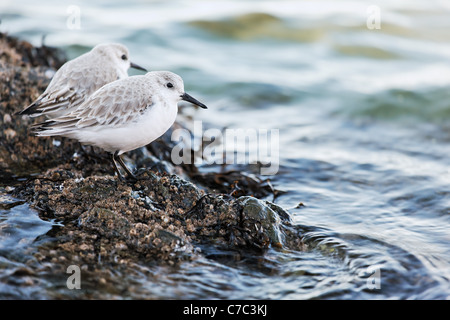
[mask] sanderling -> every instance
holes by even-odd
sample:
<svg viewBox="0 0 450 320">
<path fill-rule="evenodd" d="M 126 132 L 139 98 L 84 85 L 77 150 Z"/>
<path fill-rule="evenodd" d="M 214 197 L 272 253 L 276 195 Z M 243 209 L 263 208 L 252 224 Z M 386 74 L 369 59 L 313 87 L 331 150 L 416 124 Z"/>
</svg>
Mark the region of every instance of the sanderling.
<svg viewBox="0 0 450 320">
<path fill-rule="evenodd" d="M 84 144 L 100 147 L 111 154 L 111 158 L 119 178 L 124 180 L 117 166 L 116 160 L 130 177 L 135 178 L 119 156 L 123 153 L 147 145 L 165 133 L 175 121 L 178 111 L 177 102 L 184 100 L 206 109 L 205 105 L 184 92 L 184 83 L 180 76 L 168 71 L 155 71 L 143 75 L 133 76 L 115 81 L 104 86 L 97 91 L 75 110 L 66 115 L 48 120 L 42 123 L 34 125 L 35 133 L 39 136 L 62 136 L 75 139 Z"/>
<path fill-rule="evenodd" d="M 67 62 L 57 71 L 43 94 L 38 97 L 38 99 L 18 114 L 23 115 L 25 114 L 34 117 L 46 114 L 49 118 L 61 116 L 75 109 L 84 102 L 87 98 L 104 85 L 111 82 L 128 76 L 127 71 L 130 67 L 146 71 L 147 70 L 129 61 L 129 52 L 127 48 L 120 44 L 111 43 L 113 44 L 100 44 L 96 46 L 90 51 L 74 59 Z"/>
</svg>

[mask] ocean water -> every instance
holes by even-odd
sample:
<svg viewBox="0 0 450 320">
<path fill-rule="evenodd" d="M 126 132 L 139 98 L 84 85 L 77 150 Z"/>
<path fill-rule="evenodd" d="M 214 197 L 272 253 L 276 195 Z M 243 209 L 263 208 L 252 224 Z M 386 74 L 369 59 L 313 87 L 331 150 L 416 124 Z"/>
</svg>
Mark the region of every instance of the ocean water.
<svg viewBox="0 0 450 320">
<path fill-rule="evenodd" d="M 185 81 L 186 91 L 209 106 L 207 111 L 186 110 L 208 128 L 245 129 L 256 132 L 275 129 L 278 133 L 277 173 L 267 177 L 276 188 L 287 191 L 273 201 L 287 209 L 313 249 L 303 252 L 284 252 L 269 250 L 257 264 L 254 257 L 237 261 L 223 258 L 226 254 L 206 250 L 204 260 L 184 263 L 176 270 L 160 266 L 140 265 L 122 275 L 124 289 L 117 296 L 98 291 L 94 297 L 105 298 L 325 299 L 448 299 L 450 295 L 450 31 L 450 5 L 445 1 L 253 1 L 90 1 L 6 1 L 0 3 L 1 30 L 39 45 L 45 34 L 45 44 L 65 48 L 70 58 L 75 57 L 101 42 L 116 41 L 129 46 L 132 61 L 151 70 L 171 70 L 181 75 Z M 7 278 L 15 268 L 20 268 L 21 257 L 43 240 L 53 224 L 43 220 L 23 202 L 2 195 L 0 213 L 0 297 L 50 298 L 55 296 L 51 277 L 32 282 L 25 287 Z M 71 299 L 72 291 L 60 289 L 59 296 Z M 251 171 L 253 167 L 245 163 L 238 168 Z"/>
</svg>

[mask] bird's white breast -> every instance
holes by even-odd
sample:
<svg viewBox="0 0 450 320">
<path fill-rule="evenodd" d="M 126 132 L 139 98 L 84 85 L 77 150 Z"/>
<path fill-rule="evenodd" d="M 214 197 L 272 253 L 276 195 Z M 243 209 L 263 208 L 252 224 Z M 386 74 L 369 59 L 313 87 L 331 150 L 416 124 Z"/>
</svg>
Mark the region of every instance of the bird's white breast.
<svg viewBox="0 0 450 320">
<path fill-rule="evenodd" d="M 162 135 L 171 127 L 175 120 L 177 115 L 177 105 L 168 105 L 158 101 L 141 114 L 139 118 L 135 121 L 117 126 L 100 127 L 87 130 L 81 130 L 75 133 L 77 138 L 80 142 L 97 146 L 107 151 L 112 153 L 117 151 L 121 154 L 138 148 L 147 145 Z"/>
</svg>

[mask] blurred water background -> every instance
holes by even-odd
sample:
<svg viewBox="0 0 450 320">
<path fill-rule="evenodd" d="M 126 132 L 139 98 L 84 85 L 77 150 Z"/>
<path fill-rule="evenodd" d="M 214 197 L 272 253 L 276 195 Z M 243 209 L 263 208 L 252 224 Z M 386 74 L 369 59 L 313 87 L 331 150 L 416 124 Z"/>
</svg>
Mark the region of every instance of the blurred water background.
<svg viewBox="0 0 450 320">
<path fill-rule="evenodd" d="M 175 1 L 31 1 L 3 0 L 0 4 L 0 30 L 40 46 L 44 34 L 46 45 L 63 47 L 72 59 L 100 42 L 121 42 L 129 47 L 132 61 L 151 70 L 172 70 L 183 77 L 187 91 L 210 107 L 204 112 L 191 111 L 194 117 L 213 128 L 279 129 L 279 172 L 269 177 L 276 188 L 287 191 L 274 201 L 289 210 L 296 224 L 303 228 L 306 239 L 318 246 L 306 253 L 271 250 L 257 263 L 250 259 L 237 261 L 216 258 L 221 254 L 206 255 L 204 260 L 184 263 L 175 269 L 161 266 L 139 265 L 133 270 L 116 271 L 123 287 L 120 293 L 96 292 L 91 288 L 90 297 L 112 298 L 325 299 L 449 299 L 450 292 L 450 3 L 446 1 L 350 1 L 250 1 L 209 1 L 203 0 Z M 54 225 L 43 220 L 24 203 L 3 194 L 0 209 L 0 298 L 21 298 L 84 297 L 65 288 L 65 275 L 56 277 L 49 272 L 25 285 L 9 278 L 33 247 L 52 237 L 46 234 Z"/>
</svg>

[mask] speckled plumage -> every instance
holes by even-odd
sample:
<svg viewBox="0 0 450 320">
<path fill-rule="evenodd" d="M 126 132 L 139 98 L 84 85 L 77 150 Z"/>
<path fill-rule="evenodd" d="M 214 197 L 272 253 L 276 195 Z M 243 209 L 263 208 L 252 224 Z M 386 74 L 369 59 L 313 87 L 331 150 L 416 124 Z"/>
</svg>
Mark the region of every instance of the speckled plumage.
<svg viewBox="0 0 450 320">
<path fill-rule="evenodd" d="M 127 71 L 131 66 L 142 68 L 130 62 L 128 49 L 124 45 L 111 43 L 113 44 L 100 44 L 96 46 L 90 51 L 74 59 L 67 62 L 57 71 L 46 89 L 38 99 L 18 114 L 27 114 L 33 117 L 45 115 L 51 118 L 61 116 L 75 109 L 80 105 L 98 89 L 104 85 L 116 80 L 124 78 L 128 76 Z"/>
</svg>

